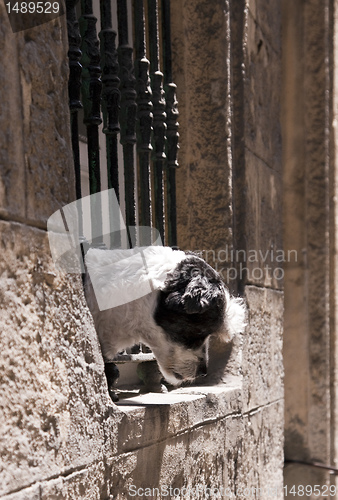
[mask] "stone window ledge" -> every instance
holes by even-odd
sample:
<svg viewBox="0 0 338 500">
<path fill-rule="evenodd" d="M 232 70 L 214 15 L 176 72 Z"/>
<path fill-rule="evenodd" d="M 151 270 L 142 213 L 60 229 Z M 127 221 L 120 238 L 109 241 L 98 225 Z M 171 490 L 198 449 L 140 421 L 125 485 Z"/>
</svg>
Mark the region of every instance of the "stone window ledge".
<svg viewBox="0 0 338 500">
<path fill-rule="evenodd" d="M 154 444 L 204 425 L 212 423 L 232 415 L 239 415 L 242 411 L 242 388 L 238 379 L 230 384 L 210 386 L 197 386 L 173 390 L 168 393 L 149 393 L 122 400 L 116 404 L 122 417 L 119 423 L 119 452 L 123 453 Z"/>
</svg>

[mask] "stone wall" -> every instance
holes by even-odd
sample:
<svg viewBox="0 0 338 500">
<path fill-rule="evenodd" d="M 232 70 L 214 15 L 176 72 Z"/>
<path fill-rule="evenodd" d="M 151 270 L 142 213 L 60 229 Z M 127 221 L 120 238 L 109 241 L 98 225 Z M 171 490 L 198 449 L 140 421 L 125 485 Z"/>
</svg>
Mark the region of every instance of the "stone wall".
<svg viewBox="0 0 338 500">
<path fill-rule="evenodd" d="M 242 406 L 240 423 L 244 428 L 244 439 L 241 443 L 240 470 L 245 473 L 238 482 L 261 488 L 276 486 L 278 497 L 282 497 L 283 439 L 283 373 L 282 350 L 283 312 L 283 264 L 278 259 L 283 257 L 282 224 L 282 162 L 280 116 L 281 70 L 281 22 L 280 1 L 213 1 L 199 0 L 183 2 L 172 1 L 176 14 L 173 18 L 175 81 L 178 85 L 178 91 L 181 153 L 177 181 L 179 243 L 182 247 L 203 251 L 209 262 L 221 271 L 230 288 L 245 295 L 249 311 L 249 325 L 240 345 L 235 343 L 231 353 L 218 344 L 212 346 L 212 362 L 217 377 L 227 383 L 236 374 L 241 373 Z M 271 444 L 269 451 L 261 449 L 255 432 L 259 430 L 262 441 Z"/>
<path fill-rule="evenodd" d="M 105 428 L 111 407 L 106 391 L 102 360 L 89 312 L 85 306 L 80 276 L 63 276 L 54 267 L 50 253 L 46 228 L 47 218 L 61 206 L 74 200 L 75 192 L 70 142 L 67 81 L 68 77 L 65 16 L 27 31 L 13 34 L 6 15 L 5 6 L 0 4 L 1 93 L 0 138 L 0 354 L 0 496 L 11 494 L 9 498 L 67 498 L 50 494 L 49 483 L 40 483 L 59 477 L 59 483 L 75 483 L 74 476 L 85 477 L 91 469 L 103 470 L 101 464 L 107 444 Z M 87 498 L 92 498 L 87 487 L 83 481 Z M 92 492 L 97 487 L 92 483 Z M 70 498 L 81 497 L 75 494 Z"/>
<path fill-rule="evenodd" d="M 284 190 L 285 246 L 298 250 L 298 261 L 285 264 L 285 334 L 284 339 L 286 424 L 285 431 L 285 453 L 287 461 L 300 461 L 304 464 L 288 464 L 286 471 L 286 485 L 329 485 L 335 481 L 328 470 L 312 467 L 313 462 L 337 467 L 337 266 L 336 262 L 337 248 L 336 236 L 337 232 L 336 114 L 337 110 L 336 95 L 336 8 L 334 2 L 312 0 L 303 4 L 285 0 L 283 6 L 283 42 L 284 50 L 283 63 L 284 87 L 283 98 Z"/>
<path fill-rule="evenodd" d="M 0 499 L 7 500 L 115 499 L 138 497 L 148 488 L 172 488 L 171 498 L 175 498 L 174 488 L 191 488 L 188 498 L 195 499 L 197 486 L 202 492 L 200 498 L 206 498 L 205 488 L 228 488 L 233 498 L 269 498 L 272 491 L 282 499 L 283 400 L 281 342 L 282 333 L 283 295 L 280 280 L 257 276 L 231 280 L 230 287 L 244 293 L 248 304 L 250 325 L 245 335 L 230 346 L 212 345 L 211 374 L 205 386 L 179 389 L 168 394 L 135 397 L 129 405 L 114 406 L 109 399 L 100 352 L 89 312 L 85 306 L 80 277 L 60 274 L 52 264 L 46 232 L 46 220 L 55 210 L 75 199 L 67 101 L 67 43 L 64 17 L 25 32 L 12 34 L 5 12 L 4 4 L 0 4 L 1 54 L 0 86 L 2 90 L 0 121 L 0 329 L 1 369 L 0 385 Z M 178 221 L 179 243 L 184 248 L 215 251 L 216 259 L 211 264 L 224 266 L 219 251 L 229 248 L 264 251 L 280 247 L 280 149 L 278 91 L 280 65 L 279 2 L 264 0 L 248 3 L 240 1 L 173 0 L 172 4 L 174 68 L 181 113 L 181 168 L 178 174 Z M 262 268 L 261 255 L 257 263 L 242 262 L 247 268 Z"/>
</svg>

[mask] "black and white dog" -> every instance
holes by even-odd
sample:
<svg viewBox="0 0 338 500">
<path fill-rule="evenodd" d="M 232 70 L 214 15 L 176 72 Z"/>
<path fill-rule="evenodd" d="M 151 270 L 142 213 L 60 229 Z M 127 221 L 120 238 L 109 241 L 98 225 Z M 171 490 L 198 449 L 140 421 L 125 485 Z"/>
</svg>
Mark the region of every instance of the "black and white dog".
<svg viewBox="0 0 338 500">
<path fill-rule="evenodd" d="M 176 386 L 185 381 L 193 381 L 196 377 L 206 374 L 208 358 L 208 340 L 211 334 L 218 334 L 226 341 L 230 341 L 235 334 L 242 332 L 245 326 L 246 310 L 242 299 L 231 297 L 219 274 L 200 257 L 167 247 L 156 246 L 123 250 L 112 250 L 90 249 L 87 253 L 85 261 L 89 277 L 85 286 L 87 302 L 92 314 L 105 361 L 112 360 L 117 353 L 140 342 L 151 348 L 165 379 L 171 384 Z"/>
</svg>

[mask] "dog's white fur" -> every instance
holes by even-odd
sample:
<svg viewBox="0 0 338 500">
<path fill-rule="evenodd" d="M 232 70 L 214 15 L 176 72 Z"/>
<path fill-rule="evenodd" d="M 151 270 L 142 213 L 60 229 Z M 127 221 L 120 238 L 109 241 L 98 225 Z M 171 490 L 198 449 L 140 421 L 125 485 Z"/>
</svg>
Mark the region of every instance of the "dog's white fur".
<svg viewBox="0 0 338 500">
<path fill-rule="evenodd" d="M 146 247 L 127 250 L 112 250 L 90 249 L 87 253 L 85 261 L 89 277 L 85 288 L 88 305 L 91 310 L 105 360 L 112 360 L 117 353 L 128 347 L 141 342 L 151 348 L 158 362 L 160 370 L 167 381 L 174 385 L 178 385 L 183 381 L 193 381 L 196 377 L 199 364 L 207 361 L 208 338 L 200 348 L 190 349 L 171 340 L 164 330 L 154 321 L 154 314 L 160 293 L 165 287 L 166 279 L 179 263 L 190 258 L 185 252 L 161 246 Z M 225 285 L 224 292 L 226 305 L 223 324 L 218 333 L 226 341 L 230 341 L 235 334 L 244 330 L 246 313 L 242 299 L 231 297 Z"/>
</svg>

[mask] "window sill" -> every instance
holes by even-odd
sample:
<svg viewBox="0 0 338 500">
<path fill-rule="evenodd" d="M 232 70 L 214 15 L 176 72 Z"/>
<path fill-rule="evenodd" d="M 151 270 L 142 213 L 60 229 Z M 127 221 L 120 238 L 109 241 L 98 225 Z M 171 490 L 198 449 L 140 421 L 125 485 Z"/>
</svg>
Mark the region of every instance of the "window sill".
<svg viewBox="0 0 338 500">
<path fill-rule="evenodd" d="M 120 400 L 116 405 L 122 417 L 119 423 L 119 453 L 125 453 L 154 444 L 192 430 L 201 426 L 213 423 L 232 415 L 240 415 L 242 408 L 242 390 L 239 379 L 231 381 L 231 385 L 226 384 L 211 386 L 195 386 L 176 389 L 166 393 L 148 393 L 125 399 Z"/>
</svg>

